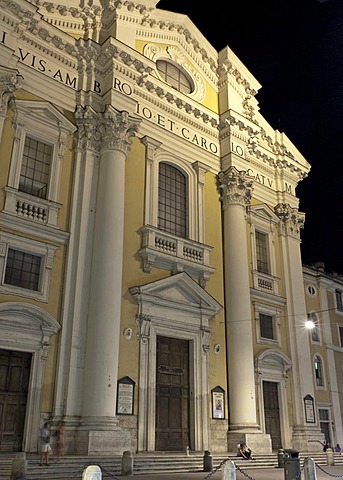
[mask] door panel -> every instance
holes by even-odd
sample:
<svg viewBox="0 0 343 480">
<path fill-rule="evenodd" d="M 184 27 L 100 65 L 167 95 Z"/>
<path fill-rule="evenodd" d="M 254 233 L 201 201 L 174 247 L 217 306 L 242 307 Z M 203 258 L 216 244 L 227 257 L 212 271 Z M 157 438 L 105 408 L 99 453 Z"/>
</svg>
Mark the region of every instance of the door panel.
<svg viewBox="0 0 343 480">
<path fill-rule="evenodd" d="M 275 450 L 282 448 L 281 432 L 280 425 L 279 399 L 278 392 L 278 384 L 274 382 L 267 382 L 263 381 L 263 391 L 264 407 L 265 423 L 266 433 L 270 434 L 272 443 L 272 449 Z"/>
<path fill-rule="evenodd" d="M 190 445 L 189 418 L 189 341 L 159 336 L 157 337 L 156 388 L 156 429 L 155 446 L 156 450 L 169 451 L 184 451 L 186 447 Z"/>
<path fill-rule="evenodd" d="M 4 350 L 0 350 L 0 451 L 21 451 L 22 447 L 27 398 L 29 383 L 31 360 L 31 354 L 23 352 L 16 352 Z"/>
</svg>

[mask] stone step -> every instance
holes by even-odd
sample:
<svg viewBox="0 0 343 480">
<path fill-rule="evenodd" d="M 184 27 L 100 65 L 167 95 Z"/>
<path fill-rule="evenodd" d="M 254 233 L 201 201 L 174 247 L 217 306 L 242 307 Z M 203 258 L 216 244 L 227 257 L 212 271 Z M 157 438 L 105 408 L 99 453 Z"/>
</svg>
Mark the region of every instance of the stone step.
<svg viewBox="0 0 343 480">
<path fill-rule="evenodd" d="M 81 479 L 84 469 L 89 465 L 99 465 L 104 474 L 111 476 L 121 475 L 122 456 L 111 457 L 95 456 L 90 457 L 76 456 L 66 456 L 59 463 L 52 457 L 50 466 L 39 466 L 39 457 L 35 454 L 27 454 L 27 477 L 31 480 L 52 480 Z M 199 452 L 188 455 L 176 453 L 156 454 L 134 454 L 133 471 L 134 475 L 150 474 L 167 472 L 172 473 L 203 472 L 203 454 Z M 212 454 L 213 469 L 218 469 L 222 463 L 229 459 L 235 462 L 237 466 L 246 470 L 253 468 L 278 468 L 278 455 L 274 453 L 266 455 L 256 455 L 254 462 L 241 459 L 232 454 L 226 455 Z M 9 480 L 14 454 L 0 454 L 0 479 Z M 299 456 L 301 465 L 308 455 L 319 465 L 327 465 L 327 458 L 325 453 L 301 452 Z M 343 465 L 343 455 L 334 454 L 335 465 Z"/>
</svg>

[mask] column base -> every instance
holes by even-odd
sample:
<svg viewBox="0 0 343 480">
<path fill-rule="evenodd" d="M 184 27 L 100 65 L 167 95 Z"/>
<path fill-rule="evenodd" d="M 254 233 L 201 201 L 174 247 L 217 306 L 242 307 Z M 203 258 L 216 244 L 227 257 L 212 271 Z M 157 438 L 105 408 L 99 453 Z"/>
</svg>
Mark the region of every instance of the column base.
<svg viewBox="0 0 343 480">
<path fill-rule="evenodd" d="M 260 432 L 249 432 L 242 430 L 241 432 L 237 431 L 229 431 L 228 436 L 228 451 L 237 453 L 238 444 L 243 443 L 247 444 L 251 449 L 254 454 L 265 454 L 272 453 L 272 448 L 271 439 L 269 434 L 264 434 Z"/>
<path fill-rule="evenodd" d="M 325 437 L 319 428 L 313 429 L 309 429 L 305 428 L 293 428 L 292 440 L 293 448 L 296 450 L 303 452 L 313 451 L 316 452 L 323 451 L 323 444 Z"/>
<path fill-rule="evenodd" d="M 119 425 L 118 419 L 114 417 L 88 417 L 81 420 L 81 424 L 75 433 L 76 454 L 81 455 L 121 455 L 125 451 L 132 450 L 132 444 L 131 437 L 128 431 L 123 430 Z"/>
</svg>

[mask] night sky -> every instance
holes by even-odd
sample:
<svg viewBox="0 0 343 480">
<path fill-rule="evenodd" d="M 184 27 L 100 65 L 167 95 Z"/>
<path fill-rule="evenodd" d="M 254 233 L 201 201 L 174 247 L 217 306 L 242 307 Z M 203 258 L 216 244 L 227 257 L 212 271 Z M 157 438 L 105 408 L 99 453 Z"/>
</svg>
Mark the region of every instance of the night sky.
<svg viewBox="0 0 343 480">
<path fill-rule="evenodd" d="M 256 1 L 230 0 L 226 3 L 215 1 L 205 6 L 197 0 L 160 0 L 156 7 L 187 15 L 217 51 L 228 45 L 250 71 L 262 86 L 257 96 L 261 113 L 273 127 L 285 133 L 312 166 L 309 176 L 298 185 L 297 195 L 300 199 L 300 210 L 306 214 L 305 225 L 301 233 L 303 265 L 312 265 L 317 262 L 324 262 L 327 273 L 337 272 L 343 276 L 343 155 L 341 147 L 343 140 L 343 0 L 260 0 Z"/>
</svg>

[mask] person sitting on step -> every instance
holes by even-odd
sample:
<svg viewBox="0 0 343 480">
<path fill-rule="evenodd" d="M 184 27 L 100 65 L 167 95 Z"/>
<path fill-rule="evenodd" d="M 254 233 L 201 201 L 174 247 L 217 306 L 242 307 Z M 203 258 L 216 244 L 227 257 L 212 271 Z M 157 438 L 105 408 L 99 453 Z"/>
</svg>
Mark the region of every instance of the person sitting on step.
<svg viewBox="0 0 343 480">
<path fill-rule="evenodd" d="M 255 460 L 252 456 L 252 451 L 245 443 L 241 443 L 240 445 L 239 452 L 239 456 L 243 458 L 244 459 L 251 460 Z"/>
</svg>

